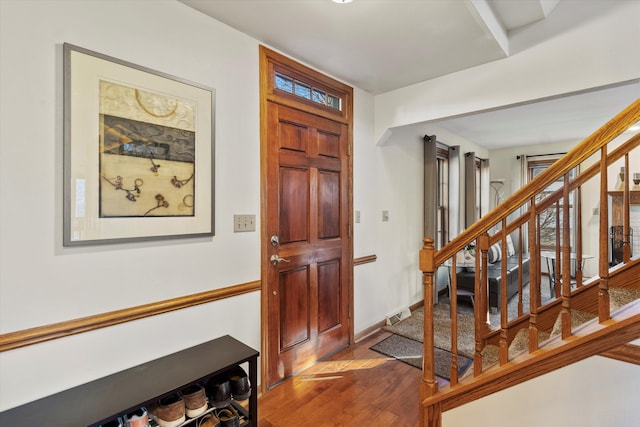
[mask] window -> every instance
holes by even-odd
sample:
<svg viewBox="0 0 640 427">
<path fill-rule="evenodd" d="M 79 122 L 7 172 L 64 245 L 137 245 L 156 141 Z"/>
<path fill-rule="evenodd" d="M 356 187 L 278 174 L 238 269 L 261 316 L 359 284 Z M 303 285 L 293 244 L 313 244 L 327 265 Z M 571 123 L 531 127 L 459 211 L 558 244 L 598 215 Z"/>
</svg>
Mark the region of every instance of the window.
<svg viewBox="0 0 640 427">
<path fill-rule="evenodd" d="M 275 88 L 303 99 L 340 111 L 342 110 L 342 101 L 340 97 L 329 93 L 326 91 L 312 86 L 293 78 L 280 73 L 275 73 Z"/>
<path fill-rule="evenodd" d="M 451 230 L 450 218 L 452 214 L 451 198 L 455 197 L 451 191 L 459 192 L 455 188 L 458 181 L 454 176 L 453 181 L 449 178 L 452 172 L 457 173 L 455 160 L 459 151 L 457 147 L 449 147 L 437 141 L 435 135 L 425 135 L 423 139 L 424 145 L 424 237 L 433 238 L 435 248 L 439 249 L 449 242 Z M 455 202 L 452 210 L 457 214 Z M 450 161 L 453 157 L 453 170 Z"/>
<path fill-rule="evenodd" d="M 449 195 L 449 180 L 448 149 L 438 146 L 436 160 L 437 179 L 436 188 L 436 204 L 437 208 L 436 225 L 435 248 L 440 250 L 449 240 L 449 222 L 448 217 Z"/>
<path fill-rule="evenodd" d="M 564 210 L 569 209 L 569 222 L 567 225 L 570 231 L 570 240 L 568 243 L 572 251 L 574 251 L 576 236 L 575 237 L 576 229 L 575 225 L 577 213 L 575 202 L 576 198 L 576 190 L 569 192 L 568 202 L 562 198 L 545 210 L 539 213 L 538 218 L 538 225 L 540 245 L 540 250 L 555 250 L 557 245 L 564 246 L 562 232 L 565 227 L 564 220 Z M 542 160 L 528 161 L 528 179 L 530 181 L 536 177 L 554 163 L 557 159 Z M 536 196 L 536 202 L 543 200 L 563 187 L 565 178 L 562 177 L 551 184 Z M 573 180 L 577 174 L 577 170 L 573 169 L 568 173 L 569 181 Z"/>
</svg>

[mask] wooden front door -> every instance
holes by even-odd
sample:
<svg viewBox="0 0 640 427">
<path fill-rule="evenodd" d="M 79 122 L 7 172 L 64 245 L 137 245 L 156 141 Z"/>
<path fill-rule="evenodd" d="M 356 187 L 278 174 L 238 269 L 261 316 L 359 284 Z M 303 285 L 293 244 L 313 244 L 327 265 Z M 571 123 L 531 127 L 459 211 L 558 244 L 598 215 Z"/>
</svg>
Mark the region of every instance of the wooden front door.
<svg viewBox="0 0 640 427">
<path fill-rule="evenodd" d="M 350 264 L 348 190 L 348 138 L 347 125 L 292 108 L 269 102 L 267 109 L 267 181 L 266 185 L 267 237 L 267 251 L 269 266 L 267 270 L 268 326 L 267 348 L 268 354 L 267 383 L 269 387 L 318 360 L 348 345 L 350 336 L 349 297 Z"/>
</svg>

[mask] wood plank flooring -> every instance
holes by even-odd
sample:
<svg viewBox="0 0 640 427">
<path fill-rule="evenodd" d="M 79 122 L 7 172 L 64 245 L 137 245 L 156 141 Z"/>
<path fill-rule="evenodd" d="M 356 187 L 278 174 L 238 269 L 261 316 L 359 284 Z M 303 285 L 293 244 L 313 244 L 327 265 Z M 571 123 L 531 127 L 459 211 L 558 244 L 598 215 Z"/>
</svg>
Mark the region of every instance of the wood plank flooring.
<svg viewBox="0 0 640 427">
<path fill-rule="evenodd" d="M 421 370 L 372 351 L 368 348 L 391 334 L 384 331 L 379 331 L 342 351 L 285 381 L 259 398 L 258 405 L 259 427 L 284 427 L 299 426 L 308 427 L 353 426 L 401 427 L 418 425 L 418 386 L 421 375 Z"/>
</svg>

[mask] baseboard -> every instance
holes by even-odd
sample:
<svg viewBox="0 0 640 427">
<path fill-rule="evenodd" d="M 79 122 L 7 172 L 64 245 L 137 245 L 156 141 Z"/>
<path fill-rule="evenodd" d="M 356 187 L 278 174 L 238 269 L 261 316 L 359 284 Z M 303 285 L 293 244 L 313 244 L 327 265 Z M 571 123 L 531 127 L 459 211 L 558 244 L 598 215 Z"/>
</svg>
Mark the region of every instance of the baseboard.
<svg viewBox="0 0 640 427">
<path fill-rule="evenodd" d="M 383 326 L 385 326 L 386 322 L 387 321 L 383 320 L 367 328 L 366 328 L 354 335 L 354 339 L 356 343 L 381 330 Z"/>
<path fill-rule="evenodd" d="M 420 300 L 409 307 L 412 312 L 421 307 L 424 306 L 424 300 Z"/>
</svg>

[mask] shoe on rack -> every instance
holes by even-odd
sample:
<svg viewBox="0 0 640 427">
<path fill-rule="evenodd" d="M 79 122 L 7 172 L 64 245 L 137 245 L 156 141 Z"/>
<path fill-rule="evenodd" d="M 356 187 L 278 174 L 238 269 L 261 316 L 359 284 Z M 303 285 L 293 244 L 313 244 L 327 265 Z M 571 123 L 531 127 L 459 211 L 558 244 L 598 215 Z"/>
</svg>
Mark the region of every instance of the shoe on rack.
<svg viewBox="0 0 640 427">
<path fill-rule="evenodd" d="M 228 407 L 222 408 L 215 411 L 217 417 L 220 421 L 220 427 L 240 427 L 240 420 L 238 415 L 236 411 L 230 404 Z"/>
<path fill-rule="evenodd" d="M 146 408 L 142 407 L 137 410 L 129 413 L 124 416 L 124 425 L 127 427 L 149 427 L 149 421 L 148 414 Z"/>
<path fill-rule="evenodd" d="M 184 400 L 186 416 L 194 418 L 204 413 L 208 408 L 206 394 L 204 388 L 198 384 L 194 384 L 180 391 Z"/>
<path fill-rule="evenodd" d="M 213 414 L 209 413 L 200 418 L 197 423 L 197 427 L 220 427 L 220 422 L 218 418 Z"/>
<path fill-rule="evenodd" d="M 206 385 L 206 393 L 209 398 L 209 401 L 214 408 L 222 408 L 230 405 L 231 395 L 230 383 L 226 375 L 227 374 L 220 374 L 209 379 Z"/>
<path fill-rule="evenodd" d="M 184 401 L 180 395 L 176 394 L 173 394 L 158 400 L 157 406 L 150 410 L 151 415 L 160 427 L 175 427 L 186 421 L 185 412 L 185 406 Z"/>
<path fill-rule="evenodd" d="M 251 386 L 247 374 L 240 366 L 237 366 L 228 371 L 228 376 L 230 383 L 231 392 L 233 399 L 239 401 L 243 401 L 249 398 L 251 394 Z"/>
</svg>

